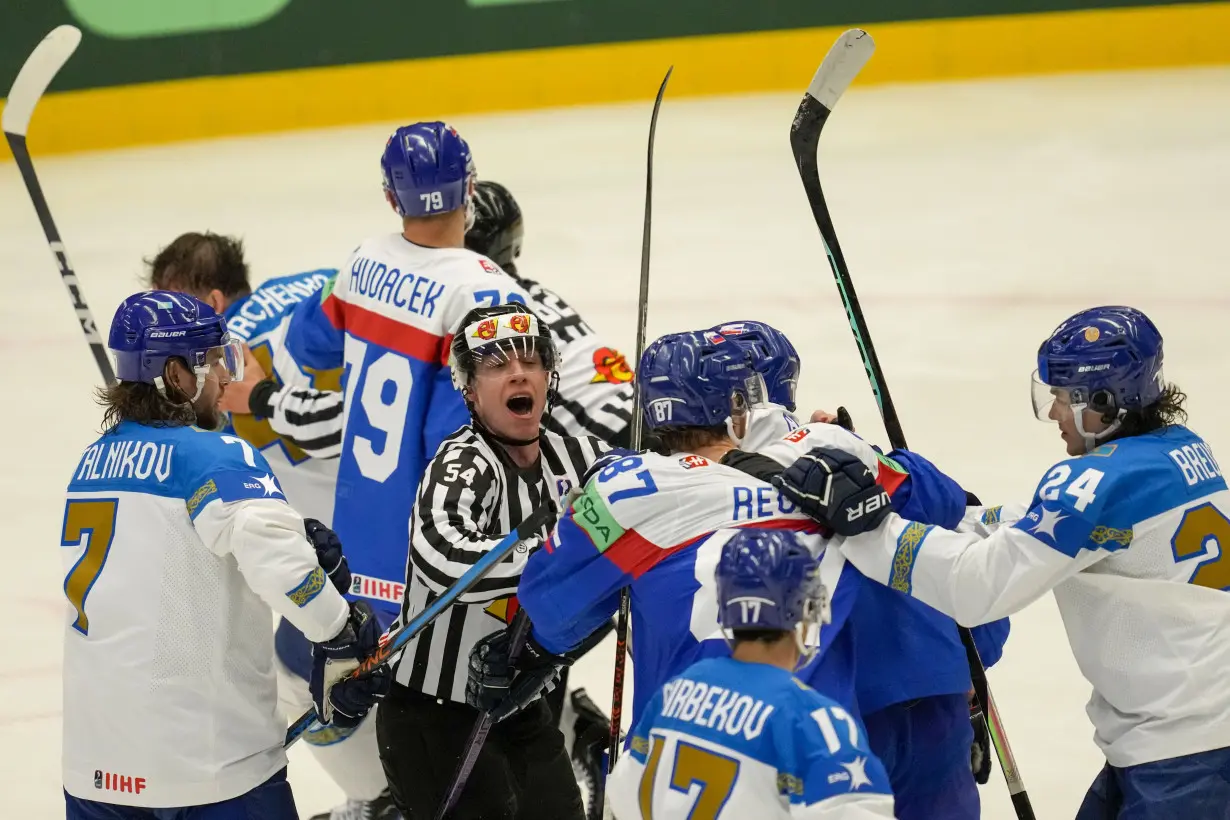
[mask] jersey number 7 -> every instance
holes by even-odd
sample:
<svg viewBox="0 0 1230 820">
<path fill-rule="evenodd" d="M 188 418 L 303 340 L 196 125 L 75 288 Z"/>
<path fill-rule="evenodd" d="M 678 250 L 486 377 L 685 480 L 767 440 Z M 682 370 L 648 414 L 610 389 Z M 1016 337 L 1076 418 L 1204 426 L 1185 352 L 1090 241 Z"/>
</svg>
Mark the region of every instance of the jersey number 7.
<svg viewBox="0 0 1230 820">
<path fill-rule="evenodd" d="M 672 790 L 688 793 L 694 784 L 699 784 L 700 788 L 694 807 L 688 816 L 690 820 L 716 820 L 730 797 L 739 773 L 740 765 L 739 761 L 678 740 L 669 775 L 669 783 Z M 641 814 L 644 820 L 653 820 L 653 792 L 666 742 L 663 737 L 651 735 L 652 746 L 640 784 L 638 797 Z"/>
<path fill-rule="evenodd" d="M 67 574 L 64 584 L 64 592 L 70 603 L 76 609 L 77 615 L 72 627 L 84 635 L 88 635 L 89 621 L 85 611 L 86 599 L 105 565 L 114 538 L 118 505 L 118 499 L 74 500 L 67 501 L 62 534 L 61 547 L 79 547 L 86 541 L 83 553 Z"/>
</svg>

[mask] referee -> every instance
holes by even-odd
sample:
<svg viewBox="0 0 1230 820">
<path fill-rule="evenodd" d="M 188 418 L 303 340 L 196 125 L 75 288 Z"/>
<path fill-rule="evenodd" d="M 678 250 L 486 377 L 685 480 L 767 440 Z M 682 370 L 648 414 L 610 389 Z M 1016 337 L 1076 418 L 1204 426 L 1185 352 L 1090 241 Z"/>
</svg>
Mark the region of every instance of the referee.
<svg viewBox="0 0 1230 820">
<path fill-rule="evenodd" d="M 453 338 L 450 359 L 451 376 L 470 409 L 472 422 L 445 440 L 424 473 L 411 522 L 408 582 L 402 608 L 402 623 L 423 610 L 534 509 L 548 500 L 558 509 L 567 490 L 582 483 L 582 476 L 607 447 L 594 437 L 562 437 L 541 428 L 558 380 L 556 347 L 537 317 L 521 304 L 472 309 Z M 469 654 L 476 642 L 507 627 L 518 609 L 515 593 L 529 550 L 521 550 L 505 560 L 409 644 L 394 670 L 395 682 L 376 714 L 380 754 L 394 799 L 407 820 L 432 820 L 445 795 L 479 711 L 466 704 Z M 585 811 L 563 738 L 542 698 L 493 727 L 452 816 L 455 820 L 583 820 Z"/>
</svg>

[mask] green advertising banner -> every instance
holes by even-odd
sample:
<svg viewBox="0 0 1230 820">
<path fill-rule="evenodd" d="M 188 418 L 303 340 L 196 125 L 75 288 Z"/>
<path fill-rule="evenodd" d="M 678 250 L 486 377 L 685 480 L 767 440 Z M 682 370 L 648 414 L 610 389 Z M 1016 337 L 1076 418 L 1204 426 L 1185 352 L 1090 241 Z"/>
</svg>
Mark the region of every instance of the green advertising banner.
<svg viewBox="0 0 1230 820">
<path fill-rule="evenodd" d="M 166 80 L 348 64 L 701 35 L 871 24 L 882 22 L 1040 13 L 1068 10 L 1168 5 L 1160 0 L 840 0 L 554 0 L 268 0 L 7 0 L 0 14 L 0 78 L 13 77 L 30 50 L 45 33 L 61 23 L 74 23 L 87 34 L 78 53 L 52 88 L 63 90 Z"/>
</svg>

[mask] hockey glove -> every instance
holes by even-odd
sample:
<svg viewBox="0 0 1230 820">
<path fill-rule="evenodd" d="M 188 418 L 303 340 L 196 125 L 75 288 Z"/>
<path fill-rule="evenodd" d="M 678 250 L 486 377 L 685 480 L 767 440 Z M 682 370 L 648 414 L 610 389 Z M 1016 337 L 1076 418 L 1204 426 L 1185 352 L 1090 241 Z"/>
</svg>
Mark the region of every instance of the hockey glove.
<svg viewBox="0 0 1230 820">
<path fill-rule="evenodd" d="M 560 670 L 571 662 L 567 657 L 555 655 L 545 650 L 529 635 L 515 663 L 510 660 L 511 630 L 505 629 L 490 635 L 476 643 L 470 654 L 466 695 L 468 704 L 483 711 L 491 712 L 497 722 L 519 710 L 554 688 Z"/>
<path fill-rule="evenodd" d="M 341 542 L 335 532 L 316 519 L 308 518 L 304 520 L 306 536 L 315 549 L 318 562 L 328 575 L 335 588 L 344 595 L 350 592 L 352 579 L 347 560 L 343 554 Z"/>
<path fill-rule="evenodd" d="M 983 786 L 989 782 L 991 770 L 991 752 L 989 735 L 986 723 L 980 710 L 971 704 L 971 719 L 974 735 L 971 751 L 971 768 L 977 783 Z"/>
<path fill-rule="evenodd" d="M 771 482 L 781 493 L 798 504 L 803 512 L 843 536 L 853 536 L 876 529 L 892 509 L 887 492 L 875 482 L 875 477 L 858 457 L 834 448 L 817 447 L 801 457 Z"/>
<path fill-rule="evenodd" d="M 385 696 L 391 683 L 391 676 L 387 666 L 380 666 L 364 677 L 353 679 L 349 677 L 363 660 L 375 653 L 379 647 L 381 632 L 379 624 L 369 605 L 364 602 L 352 602 L 350 617 L 340 632 L 332 639 L 313 645 L 313 666 L 309 687 L 320 722 L 343 728 L 353 728 L 359 725 L 373 705 Z"/>
</svg>

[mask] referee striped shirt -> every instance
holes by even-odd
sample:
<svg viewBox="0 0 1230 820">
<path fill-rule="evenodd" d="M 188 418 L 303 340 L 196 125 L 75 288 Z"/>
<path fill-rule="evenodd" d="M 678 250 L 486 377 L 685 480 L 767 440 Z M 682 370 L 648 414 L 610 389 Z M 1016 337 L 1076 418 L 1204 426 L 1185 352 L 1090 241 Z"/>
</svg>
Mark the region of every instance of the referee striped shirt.
<svg viewBox="0 0 1230 820">
<path fill-rule="evenodd" d="M 565 437 L 543 430 L 540 440 L 541 456 L 537 464 L 524 469 L 514 464 L 501 445 L 468 425 L 447 438 L 425 470 L 412 516 L 406 590 L 400 620 L 403 624 L 426 607 L 456 581 L 530 513 L 547 500 L 560 510 L 562 497 L 575 486 L 595 459 L 608 449 L 594 437 Z M 394 671 L 397 683 L 435 697 L 464 703 L 469 653 L 476 642 L 508 625 L 517 610 L 515 593 L 530 550 L 519 548 L 408 644 Z M 539 533 L 545 539 L 549 527 Z"/>
</svg>

